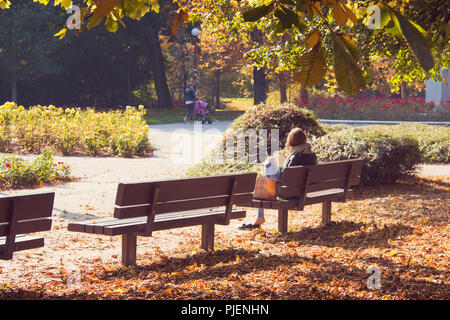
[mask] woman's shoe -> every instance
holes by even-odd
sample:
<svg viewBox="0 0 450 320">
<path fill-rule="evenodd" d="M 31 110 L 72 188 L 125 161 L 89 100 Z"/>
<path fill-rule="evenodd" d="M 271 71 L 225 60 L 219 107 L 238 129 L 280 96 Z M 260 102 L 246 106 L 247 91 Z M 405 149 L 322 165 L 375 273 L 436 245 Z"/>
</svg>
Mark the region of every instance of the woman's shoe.
<svg viewBox="0 0 450 320">
<path fill-rule="evenodd" d="M 249 230 L 259 228 L 262 226 L 258 224 L 244 224 L 238 228 L 242 230 L 249 229 L 251 229 Z"/>
</svg>

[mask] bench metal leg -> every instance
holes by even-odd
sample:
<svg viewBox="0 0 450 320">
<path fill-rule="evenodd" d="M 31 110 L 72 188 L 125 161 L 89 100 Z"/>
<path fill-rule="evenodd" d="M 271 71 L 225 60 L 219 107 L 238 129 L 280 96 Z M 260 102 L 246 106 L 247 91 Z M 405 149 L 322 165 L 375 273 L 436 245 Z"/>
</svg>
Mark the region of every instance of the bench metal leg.
<svg viewBox="0 0 450 320">
<path fill-rule="evenodd" d="M 202 227 L 201 246 L 202 249 L 207 250 L 213 250 L 214 248 L 214 241 L 215 225 L 211 223 L 207 224 L 203 224 Z"/>
<path fill-rule="evenodd" d="M 322 225 L 326 226 L 327 225 L 331 223 L 331 201 L 327 201 L 322 203 Z"/>
<path fill-rule="evenodd" d="M 137 234 L 133 233 L 129 234 L 123 234 L 122 237 L 122 264 L 125 266 L 136 265 L 136 256 L 137 238 Z"/>
<path fill-rule="evenodd" d="M 278 231 L 282 233 L 286 233 L 287 232 L 288 220 L 288 209 L 279 209 L 278 212 Z"/>
</svg>

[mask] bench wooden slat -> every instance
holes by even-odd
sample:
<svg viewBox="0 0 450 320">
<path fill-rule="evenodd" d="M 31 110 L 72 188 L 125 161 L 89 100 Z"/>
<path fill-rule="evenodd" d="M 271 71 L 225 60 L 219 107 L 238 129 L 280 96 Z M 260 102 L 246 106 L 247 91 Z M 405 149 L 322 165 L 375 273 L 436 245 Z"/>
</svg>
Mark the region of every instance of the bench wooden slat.
<svg viewBox="0 0 450 320">
<path fill-rule="evenodd" d="M 113 218 L 94 223 L 91 221 L 75 223 L 70 223 L 68 227 L 69 231 L 75 231 L 82 230 L 87 233 L 111 235 L 111 236 L 120 235 L 125 233 L 142 232 L 146 221 L 146 217 L 138 217 L 140 218 L 120 219 Z M 213 222 L 220 224 L 221 222 L 219 218 L 224 215 L 224 209 L 222 209 L 215 211 L 206 210 L 184 211 L 168 214 L 160 214 L 155 217 L 154 226 L 153 230 L 155 231 L 186 226 L 196 225 L 197 219 L 200 218 L 207 222 Z M 232 211 L 232 217 L 233 219 L 245 217 L 245 211 L 236 209 Z M 211 220 L 208 220 L 207 216 L 212 216 Z"/>
<path fill-rule="evenodd" d="M 16 236 L 15 245 L 15 250 L 13 251 L 19 251 L 37 248 L 45 246 L 44 245 L 44 238 L 40 238 L 32 237 L 24 235 L 18 235 Z M 0 259 L 2 259 L 2 254 L 6 247 L 5 242 L 6 244 L 6 237 L 0 237 Z M 11 259 L 8 257 L 6 257 L 7 260 Z"/>
<path fill-rule="evenodd" d="M 331 201 L 336 201 L 342 199 L 344 195 L 344 189 L 340 189 L 336 188 L 335 189 L 331 189 L 307 193 L 305 201 L 305 204 L 312 204 Z"/>
<path fill-rule="evenodd" d="M 325 180 L 315 183 L 310 183 L 308 186 L 308 192 L 312 192 L 324 190 L 328 189 L 341 188 L 345 188 L 347 181 L 346 177 L 341 179 Z M 360 177 L 350 177 L 349 185 L 351 186 L 358 185 L 360 180 Z"/>
<path fill-rule="evenodd" d="M 85 232 L 86 225 L 87 226 L 88 226 L 105 223 L 109 221 L 113 221 L 117 219 L 110 217 L 106 217 L 108 218 L 103 218 L 92 220 L 85 220 L 78 222 L 73 222 L 68 224 L 68 230 L 70 231 L 81 232 Z"/>
<path fill-rule="evenodd" d="M 185 179 L 158 181 L 135 183 L 119 184 L 117 193 L 116 202 L 116 206 L 123 206 L 145 204 L 149 202 L 149 196 L 156 185 L 160 188 L 159 202 L 163 202 L 192 199 L 205 198 L 229 194 L 229 187 L 233 177 L 236 177 L 238 184 L 235 191 L 236 194 L 245 193 L 254 188 L 256 173 L 246 173 L 244 174 L 239 174 Z"/>
<path fill-rule="evenodd" d="M 19 234 L 38 232 L 51 230 L 52 220 L 51 218 L 42 218 L 44 219 L 39 219 L 20 221 L 17 224 L 16 229 L 16 233 Z M 0 236 L 6 236 L 8 233 L 9 223 L 2 223 L 0 226 Z"/>
<path fill-rule="evenodd" d="M 195 215 L 173 217 L 171 218 L 164 218 L 163 215 L 156 216 L 153 224 L 152 231 L 158 231 L 183 227 L 186 227 L 211 223 L 218 224 L 222 224 L 222 220 L 224 211 L 212 213 L 208 211 L 201 214 L 199 212 Z M 127 219 L 120 219 L 124 223 L 108 226 L 104 226 L 103 230 L 103 234 L 107 235 L 114 236 L 130 233 L 135 233 L 144 232 L 146 221 L 142 219 L 142 223 L 135 221 L 131 222 Z M 244 218 L 246 213 L 244 210 L 233 210 L 231 213 L 231 219 L 235 219 Z"/>
<path fill-rule="evenodd" d="M 68 224 L 68 230 L 77 232 L 96 233 L 102 234 L 103 226 L 113 224 L 123 221 L 113 217 L 107 217 L 109 218 L 104 218 L 93 220 L 86 221 L 74 222 Z M 144 221 L 144 217 L 137 218 L 133 218 L 133 220 L 140 221 Z"/>
<path fill-rule="evenodd" d="M 9 215 L 11 204 L 11 200 L 15 199 L 16 203 L 15 206 L 15 220 L 23 220 L 50 217 L 52 213 L 54 198 L 54 193 L 37 193 L 35 194 L 31 194 L 8 196 L 0 197 L 0 223 L 9 222 Z"/>
<path fill-rule="evenodd" d="M 135 223 L 140 224 L 146 221 L 146 217 L 141 216 L 132 218 L 124 219 L 111 218 L 107 220 L 101 222 L 97 222 L 90 224 L 89 223 L 85 229 L 84 228 L 85 232 L 91 233 L 104 234 L 104 227 L 106 226 L 110 227 L 114 226 L 118 226 L 124 224 Z M 204 209 L 200 211 L 198 210 L 185 210 L 181 211 L 162 214 L 157 215 L 155 218 L 156 221 L 171 220 L 179 218 L 184 216 L 187 217 L 205 213 Z M 212 208 L 207 211 L 212 213 L 214 210 L 218 210 L 222 215 L 225 211 L 221 208 Z M 92 226 L 92 229 L 88 228 Z M 148 206 L 145 207 L 148 208 Z"/>
<path fill-rule="evenodd" d="M 308 166 L 298 166 L 286 168 L 283 170 L 282 185 L 293 185 L 298 184 L 299 181 L 303 181 L 304 176 L 307 169 L 311 171 L 310 182 L 313 184 L 322 181 L 327 180 L 340 179 L 347 176 L 349 166 L 352 165 L 352 170 L 349 176 L 359 176 L 363 165 L 363 161 L 359 159 L 354 159 L 352 160 L 346 160 L 324 163 Z"/>
<path fill-rule="evenodd" d="M 182 210 L 193 210 L 201 208 L 213 207 L 217 207 L 225 205 L 228 198 L 228 196 L 218 196 L 214 197 L 186 200 L 174 201 L 159 203 L 158 204 L 156 209 L 158 214 L 165 214 L 171 212 L 176 212 Z M 120 219 L 126 219 L 136 217 L 147 216 L 150 205 L 145 203 L 144 205 L 121 207 L 116 207 L 114 211 L 114 217 Z M 252 193 L 244 193 L 242 194 L 238 194 L 234 196 L 234 204 L 243 206 L 247 206 L 251 203 L 253 195 Z"/>
</svg>

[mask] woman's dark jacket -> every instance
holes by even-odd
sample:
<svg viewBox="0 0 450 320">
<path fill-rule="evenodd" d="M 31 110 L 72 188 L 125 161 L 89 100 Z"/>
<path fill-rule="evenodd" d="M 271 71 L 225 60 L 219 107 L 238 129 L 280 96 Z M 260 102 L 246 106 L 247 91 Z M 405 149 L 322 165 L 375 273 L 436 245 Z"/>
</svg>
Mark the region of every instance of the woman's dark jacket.
<svg viewBox="0 0 450 320">
<path fill-rule="evenodd" d="M 187 88 L 185 91 L 185 101 L 195 101 L 196 99 L 195 93 L 193 89 L 191 88 Z"/>
<path fill-rule="evenodd" d="M 288 159 L 285 161 L 284 166 L 285 168 L 288 167 L 304 165 L 313 165 L 317 163 L 317 158 L 315 154 L 313 153 L 296 153 L 291 155 L 290 155 Z"/>
</svg>

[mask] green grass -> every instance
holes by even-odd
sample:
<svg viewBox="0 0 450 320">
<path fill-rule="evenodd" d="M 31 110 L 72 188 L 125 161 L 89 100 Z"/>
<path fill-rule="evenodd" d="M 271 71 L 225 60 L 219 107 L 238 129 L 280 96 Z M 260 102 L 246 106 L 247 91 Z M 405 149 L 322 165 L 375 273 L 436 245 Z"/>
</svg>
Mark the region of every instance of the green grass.
<svg viewBox="0 0 450 320">
<path fill-rule="evenodd" d="M 178 108 L 166 109 L 148 109 L 144 119 L 149 125 L 174 123 L 183 122 L 184 117 L 186 113 L 186 108 Z"/>
<path fill-rule="evenodd" d="M 226 110 L 234 110 L 245 111 L 249 108 L 253 106 L 253 98 L 223 98 L 222 101 L 226 107 Z"/>
</svg>

